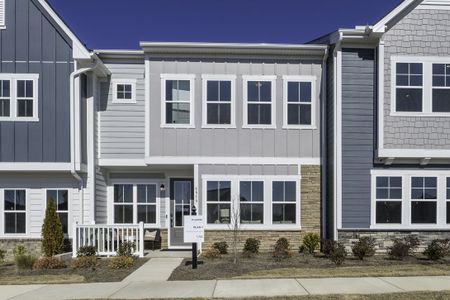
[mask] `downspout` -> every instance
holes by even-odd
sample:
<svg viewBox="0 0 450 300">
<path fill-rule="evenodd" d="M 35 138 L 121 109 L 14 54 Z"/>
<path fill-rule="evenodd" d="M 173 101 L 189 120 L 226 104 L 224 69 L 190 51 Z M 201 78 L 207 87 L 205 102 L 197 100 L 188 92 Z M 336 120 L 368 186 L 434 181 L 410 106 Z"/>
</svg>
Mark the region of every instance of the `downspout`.
<svg viewBox="0 0 450 300">
<path fill-rule="evenodd" d="M 327 226 L 327 207 L 328 209 L 327 200 L 327 156 L 328 152 L 327 143 L 327 133 L 326 118 L 328 98 L 327 91 L 328 82 L 327 79 L 327 63 L 329 52 L 329 48 L 326 48 L 325 51 L 322 66 L 322 100 L 321 111 L 320 115 L 321 119 L 321 154 L 322 158 L 321 165 L 321 198 L 322 202 L 321 207 L 321 219 L 322 217 L 321 225 L 322 227 L 321 238 L 327 238 Z"/>
</svg>

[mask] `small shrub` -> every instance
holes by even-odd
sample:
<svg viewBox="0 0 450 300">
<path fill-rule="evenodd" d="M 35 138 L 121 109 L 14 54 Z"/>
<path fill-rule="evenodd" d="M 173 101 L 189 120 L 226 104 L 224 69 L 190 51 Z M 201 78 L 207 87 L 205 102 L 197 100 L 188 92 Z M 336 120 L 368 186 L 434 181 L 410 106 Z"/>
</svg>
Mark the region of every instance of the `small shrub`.
<svg viewBox="0 0 450 300">
<path fill-rule="evenodd" d="M 1 250 L 0 248 L 0 263 L 4 261 L 6 253 L 6 251 L 5 250 Z"/>
<path fill-rule="evenodd" d="M 446 239 L 444 240 L 434 240 L 428 245 L 423 254 L 427 256 L 428 259 L 433 260 L 438 260 L 444 258 L 449 252 L 450 244 L 450 240 Z"/>
<path fill-rule="evenodd" d="M 419 244 L 417 237 L 412 236 L 408 236 L 402 239 L 395 239 L 393 240 L 393 244 L 392 246 L 388 248 L 388 254 L 391 258 L 396 259 L 402 260 L 406 257 L 412 254 L 413 251 Z"/>
<path fill-rule="evenodd" d="M 120 244 L 117 251 L 117 256 L 122 257 L 133 257 L 135 247 L 135 243 L 127 241 L 121 243 Z"/>
<path fill-rule="evenodd" d="M 98 264 L 97 257 L 93 256 L 80 256 L 82 257 L 78 257 L 72 261 L 71 266 L 72 268 L 76 269 L 93 268 L 97 266 Z"/>
<path fill-rule="evenodd" d="M 323 240 L 322 241 L 322 248 L 321 250 L 323 254 L 327 257 L 329 257 L 332 251 L 336 248 L 337 244 L 338 243 L 334 240 L 330 239 L 325 239 Z"/>
<path fill-rule="evenodd" d="M 41 257 L 35 261 L 33 265 L 33 269 L 62 269 L 67 267 L 65 263 L 61 260 L 55 257 Z"/>
<path fill-rule="evenodd" d="M 135 258 L 131 256 L 118 256 L 111 258 L 109 265 L 110 268 L 113 269 L 124 269 L 133 267 L 135 263 Z"/>
<path fill-rule="evenodd" d="M 366 257 L 370 257 L 374 255 L 375 253 L 375 241 L 373 238 L 369 237 L 362 237 L 353 245 L 352 249 L 353 255 L 361 260 L 362 260 Z"/>
<path fill-rule="evenodd" d="M 244 256 L 248 256 L 249 257 L 259 253 L 260 241 L 257 239 L 252 238 L 248 238 L 245 243 L 244 245 L 243 252 Z"/>
<path fill-rule="evenodd" d="M 306 247 L 304 245 L 300 245 L 299 248 L 299 253 L 304 253 L 306 251 Z"/>
<path fill-rule="evenodd" d="M 221 242 L 217 242 L 213 244 L 213 248 L 217 249 L 220 253 L 220 254 L 224 255 L 222 254 L 227 254 L 228 252 L 228 246 L 227 242 L 223 241 Z"/>
<path fill-rule="evenodd" d="M 36 263 L 36 259 L 35 257 L 30 255 L 24 254 L 25 255 L 21 255 L 15 256 L 15 261 L 16 267 L 20 270 L 30 270 L 33 268 L 35 261 Z"/>
<path fill-rule="evenodd" d="M 14 257 L 22 256 L 27 254 L 28 252 L 29 251 L 25 248 L 26 247 L 22 245 L 18 245 L 14 248 L 13 253 Z"/>
<path fill-rule="evenodd" d="M 276 243 L 274 247 L 274 250 L 272 254 L 273 257 L 279 259 L 287 258 L 291 256 L 290 249 L 290 245 L 287 239 L 285 238 L 279 238 Z"/>
<path fill-rule="evenodd" d="M 45 214 L 44 222 L 42 226 L 42 251 L 45 256 L 50 257 L 62 253 L 64 250 L 64 234 L 60 220 L 56 211 L 55 201 L 53 199 L 48 202 Z"/>
<path fill-rule="evenodd" d="M 208 249 L 203 252 L 202 256 L 208 259 L 216 259 L 221 257 L 221 254 L 219 249 L 213 247 L 209 249 Z"/>
<path fill-rule="evenodd" d="M 89 257 L 96 256 L 96 248 L 93 246 L 81 246 L 77 252 L 77 257 Z"/>
<path fill-rule="evenodd" d="M 347 252 L 345 248 L 342 244 L 338 243 L 337 243 L 336 247 L 330 252 L 329 259 L 338 266 L 339 266 L 343 264 L 346 258 L 347 254 Z"/>
<path fill-rule="evenodd" d="M 318 249 L 320 242 L 320 238 L 318 234 L 314 233 L 307 233 L 303 239 L 303 244 L 311 255 L 312 254 L 314 253 L 316 249 Z"/>
</svg>

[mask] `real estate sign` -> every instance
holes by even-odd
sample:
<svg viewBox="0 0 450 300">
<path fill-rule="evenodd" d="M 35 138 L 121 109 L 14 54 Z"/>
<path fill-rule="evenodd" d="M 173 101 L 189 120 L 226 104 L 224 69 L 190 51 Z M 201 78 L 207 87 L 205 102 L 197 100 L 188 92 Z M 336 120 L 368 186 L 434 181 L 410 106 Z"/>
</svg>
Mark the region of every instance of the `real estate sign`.
<svg viewBox="0 0 450 300">
<path fill-rule="evenodd" d="M 203 216 L 184 216 L 184 242 L 187 243 L 203 243 L 204 241 L 204 220 Z"/>
</svg>

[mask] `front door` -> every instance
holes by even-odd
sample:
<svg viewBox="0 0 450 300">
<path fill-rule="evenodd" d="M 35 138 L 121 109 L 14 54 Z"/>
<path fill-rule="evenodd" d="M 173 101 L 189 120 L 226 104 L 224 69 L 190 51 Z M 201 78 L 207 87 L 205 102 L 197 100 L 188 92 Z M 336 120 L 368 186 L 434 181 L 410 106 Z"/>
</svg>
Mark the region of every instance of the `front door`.
<svg viewBox="0 0 450 300">
<path fill-rule="evenodd" d="M 183 234 L 184 226 L 184 216 L 190 215 L 193 203 L 193 179 L 171 179 L 170 182 L 170 247 L 191 247 L 191 244 L 184 244 L 184 232 Z"/>
</svg>

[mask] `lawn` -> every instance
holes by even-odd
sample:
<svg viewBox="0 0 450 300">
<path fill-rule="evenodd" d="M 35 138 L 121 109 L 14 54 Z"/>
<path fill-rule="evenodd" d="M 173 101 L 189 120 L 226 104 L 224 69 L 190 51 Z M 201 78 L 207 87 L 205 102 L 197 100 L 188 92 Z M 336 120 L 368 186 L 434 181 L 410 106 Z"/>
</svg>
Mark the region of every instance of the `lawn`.
<svg viewBox="0 0 450 300">
<path fill-rule="evenodd" d="M 295 253 L 291 258 L 279 260 L 275 260 L 267 253 L 262 253 L 253 258 L 248 258 L 240 257 L 237 264 L 234 264 L 231 256 L 227 255 L 217 259 L 203 259 L 204 265 L 199 265 L 197 270 L 193 270 L 190 266 L 180 265 L 172 274 L 169 280 L 201 280 L 237 278 L 244 279 L 267 278 L 312 278 L 335 277 L 364 277 L 387 276 L 415 276 L 426 275 L 431 276 L 446 275 L 450 275 L 450 260 L 444 260 L 436 262 L 430 261 L 422 257 L 410 257 L 406 258 L 402 261 L 392 260 L 384 256 L 375 256 L 362 261 L 351 257 L 347 258 L 343 265 L 339 267 L 323 256 L 312 256 L 308 254 Z"/>
<path fill-rule="evenodd" d="M 11 263 L 6 263 L 0 266 L 0 285 L 27 284 L 79 283 L 82 282 L 116 282 L 121 281 L 130 274 L 149 260 L 145 258 L 136 260 L 134 267 L 127 269 L 122 269 L 116 270 L 109 267 L 109 259 L 103 258 L 105 259 L 99 259 L 99 265 L 93 268 L 75 269 L 68 267 L 63 269 L 51 270 L 17 270 L 15 265 Z"/>
</svg>

